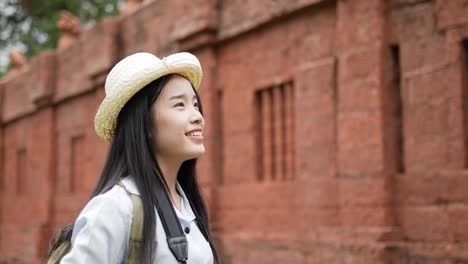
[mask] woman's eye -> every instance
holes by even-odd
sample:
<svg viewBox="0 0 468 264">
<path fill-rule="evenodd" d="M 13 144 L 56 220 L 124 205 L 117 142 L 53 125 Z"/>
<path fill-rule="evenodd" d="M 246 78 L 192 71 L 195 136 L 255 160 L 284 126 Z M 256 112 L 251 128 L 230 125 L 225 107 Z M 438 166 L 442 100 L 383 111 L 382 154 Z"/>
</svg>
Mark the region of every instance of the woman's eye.
<svg viewBox="0 0 468 264">
<path fill-rule="evenodd" d="M 181 103 L 177 103 L 175 106 L 177 107 L 178 106 L 184 106 L 184 103 L 180 102 Z"/>
<path fill-rule="evenodd" d="M 199 108 L 199 104 L 197 102 L 196 104 L 195 102 L 194 107 Z"/>
</svg>

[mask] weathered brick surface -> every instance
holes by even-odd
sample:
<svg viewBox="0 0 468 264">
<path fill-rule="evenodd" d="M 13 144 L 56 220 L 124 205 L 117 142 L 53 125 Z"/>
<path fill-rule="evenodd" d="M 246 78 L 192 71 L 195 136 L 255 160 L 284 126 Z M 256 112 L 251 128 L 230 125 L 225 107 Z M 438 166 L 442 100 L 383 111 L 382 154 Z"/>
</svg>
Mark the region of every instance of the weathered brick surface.
<svg viewBox="0 0 468 264">
<path fill-rule="evenodd" d="M 403 40 L 406 40 L 423 38 L 433 35 L 436 29 L 436 19 L 434 7 L 434 1 L 404 0 L 393 0 L 394 4 L 392 9 L 390 10 L 391 14 L 390 20 L 391 24 L 391 37 L 392 43 L 399 43 Z M 415 2 L 420 1 L 417 5 L 411 3 L 411 1 Z"/>
<path fill-rule="evenodd" d="M 4 78 L 3 82 L 4 86 L 2 93 L 4 99 L 2 107 L 2 122 L 7 122 L 18 118 L 23 115 L 28 114 L 37 110 L 43 105 L 50 101 L 53 92 L 55 88 L 56 65 L 55 56 L 55 52 L 46 51 L 31 60 L 29 64 L 24 67 L 19 71 Z"/>
<path fill-rule="evenodd" d="M 465 0 L 458 0 L 450 1 L 436 0 L 435 3 L 436 9 L 437 25 L 438 29 L 446 29 L 449 27 L 453 27 L 462 25 L 468 23 L 468 14 L 467 16 L 468 7 Z"/>
<path fill-rule="evenodd" d="M 54 101 L 58 102 L 65 99 L 88 91 L 94 88 L 103 82 L 100 78 L 108 72 L 118 58 L 118 39 L 117 32 L 118 18 L 106 18 L 100 23 L 92 28 L 85 30 L 77 41 L 68 46 L 57 50 L 56 90 L 54 94 Z"/>
<path fill-rule="evenodd" d="M 161 57 L 168 55 L 176 51 L 176 45 L 174 37 L 172 35 L 176 21 L 174 11 L 179 1 L 148 1 L 144 6 L 131 15 L 127 16 L 121 18 L 121 24 L 120 39 L 122 46 L 121 55 L 128 55 L 136 52 L 145 51 L 154 53 Z"/>
<path fill-rule="evenodd" d="M 101 141 L 94 131 L 94 118 L 95 112 L 102 98 L 93 93 L 88 95 L 82 96 L 70 102 L 57 106 L 55 119 L 56 123 L 55 128 L 56 175 L 53 204 L 54 208 L 53 223 L 55 227 L 60 226 L 73 220 L 82 205 L 88 198 L 100 174 L 100 170 L 104 164 L 103 159 L 105 155 L 106 144 Z"/>
<path fill-rule="evenodd" d="M 357 244 L 341 243 L 337 241 L 327 241 L 319 242 L 307 240 L 277 240 L 257 239 L 255 240 L 228 236 L 221 248 L 226 248 L 226 252 L 225 263 L 271 263 L 272 259 L 281 263 L 305 263 L 309 264 L 331 263 L 335 264 L 342 263 L 362 263 L 366 264 L 377 263 L 387 263 L 385 247 L 376 243 L 367 243 Z M 231 250 L 236 247 L 235 251 Z"/>
<path fill-rule="evenodd" d="M 319 0 L 286 1 L 282 0 L 283 1 L 269 1 L 262 4 L 258 4 L 254 1 L 239 2 L 233 1 L 224 1 L 220 13 L 220 36 L 223 38 L 234 36 L 240 32 L 247 31 L 259 25 L 272 20 L 273 18 L 299 10 L 304 9 L 311 5 L 312 5 L 327 1 Z"/>
<path fill-rule="evenodd" d="M 255 91 L 290 81 L 296 73 L 299 77 L 293 85 L 296 92 L 303 88 L 304 93 L 313 93 L 313 90 L 308 91 L 307 82 L 311 79 L 306 79 L 307 73 L 299 73 L 303 67 L 308 67 L 304 63 L 331 54 L 331 46 L 323 47 L 316 40 L 329 41 L 333 36 L 335 28 L 334 18 L 335 14 L 333 8 L 319 6 L 322 11 L 317 13 L 312 10 L 293 18 L 287 19 L 283 22 L 269 31 L 263 29 L 260 35 L 248 34 L 243 38 L 228 43 L 220 49 L 218 65 L 225 70 L 219 72 L 219 84 L 223 92 L 223 119 L 224 173 L 224 182 L 254 181 L 257 177 L 257 167 L 261 164 L 253 162 L 259 146 L 255 142 L 255 133 L 258 128 L 255 117 Z M 295 95 L 296 102 L 294 108 L 307 107 L 307 96 Z M 327 82 L 333 74 L 333 69 L 330 73 L 321 80 L 313 80 L 322 85 L 329 85 L 322 90 L 329 90 L 333 87 Z M 322 27 L 308 27 L 308 17 Z M 311 126 L 311 122 L 321 122 L 317 120 L 297 123 L 302 126 Z M 259 51 L 266 48 L 269 52 L 259 53 Z M 322 104 L 328 104 L 325 100 Z M 324 109 L 320 111 L 331 111 Z M 239 107 L 240 103 L 244 107 Z"/>
<path fill-rule="evenodd" d="M 218 29 L 217 2 L 213 0 L 199 0 L 195 1 L 177 1 L 175 4 L 174 11 L 171 15 L 177 18 L 174 31 L 171 36 L 178 40 L 188 38 L 195 34 L 205 31 L 214 31 Z"/>
<path fill-rule="evenodd" d="M 296 114 L 296 124 L 295 129 L 297 138 L 307 138 L 308 140 L 304 142 L 300 142 L 296 147 L 297 153 L 296 166 L 297 178 L 303 180 L 307 180 L 312 174 L 314 178 L 326 178 L 330 181 L 336 174 L 336 164 L 335 166 L 336 155 L 335 151 L 336 147 L 336 105 L 335 100 L 336 96 L 335 81 L 335 60 L 332 58 L 326 58 L 302 67 L 295 76 L 295 105 L 293 109 Z M 301 120 L 308 120 L 302 123 Z"/>
<path fill-rule="evenodd" d="M 103 87 L 106 74 L 117 60 L 134 52 L 149 51 L 161 57 L 187 49 L 197 55 L 204 69 L 201 93 L 206 124 L 205 137 L 206 154 L 199 160 L 198 173 L 211 218 L 211 225 L 223 263 L 399 263 L 468 263 L 468 191 L 467 156 L 468 150 L 467 99 L 468 49 L 461 44 L 468 39 L 468 26 L 465 1 L 413 0 L 363 0 L 248 1 L 146 1 L 141 7 L 126 15 L 108 18 L 86 30 L 69 47 L 41 53 L 21 69 L 0 80 L 0 260 L 38 263 L 44 257 L 49 239 L 60 226 L 73 220 L 88 198 L 102 169 L 109 146 L 94 133 L 94 114 L 105 95 Z"/>
<path fill-rule="evenodd" d="M 51 183 L 53 172 L 52 162 L 53 156 L 52 142 L 53 142 L 52 113 L 51 108 L 36 112 L 31 116 L 12 123 L 5 128 L 3 152 L 4 162 L 2 177 L 3 184 L 1 205 L 2 219 L 0 231 L 5 239 L 0 240 L 1 251 L 7 259 L 17 258 L 28 263 L 44 253 L 40 251 L 45 249 L 41 243 L 50 228 L 50 204 Z"/>
</svg>

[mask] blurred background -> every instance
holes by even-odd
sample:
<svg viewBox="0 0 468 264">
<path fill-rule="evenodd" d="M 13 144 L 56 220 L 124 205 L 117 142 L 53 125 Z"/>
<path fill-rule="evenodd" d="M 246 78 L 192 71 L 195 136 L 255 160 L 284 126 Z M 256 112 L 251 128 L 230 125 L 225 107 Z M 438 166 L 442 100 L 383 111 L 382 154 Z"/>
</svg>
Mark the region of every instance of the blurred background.
<svg viewBox="0 0 468 264">
<path fill-rule="evenodd" d="M 211 226 L 223 263 L 334 263 L 338 264 L 385 263 L 430 263 L 459 264 L 468 263 L 468 2 L 464 0 L 242 0 L 156 0 L 152 1 L 132 0 L 60 0 L 40 1 L 0 0 L 0 228 L 0 263 L 41 263 L 46 255 L 50 238 L 63 225 L 73 220 L 87 201 L 101 171 L 108 147 L 94 132 L 94 115 L 104 96 L 104 81 L 111 67 L 125 56 L 142 50 L 163 57 L 178 51 L 190 51 L 200 59 L 204 73 L 201 91 L 206 123 L 205 138 L 206 154 L 199 160 L 198 175 L 208 204 Z"/>
<path fill-rule="evenodd" d="M 0 3 L 0 61 L 0 76 L 4 76 L 12 66 L 11 61 L 7 58 L 12 48 L 16 48 L 28 58 L 33 57 L 43 50 L 57 48 L 58 41 L 61 32 L 57 24 L 61 11 L 68 11 L 77 17 L 84 27 L 91 27 L 98 21 L 107 16 L 113 16 L 119 14 L 119 9 L 125 0 L 72 0 L 68 1 L 62 0 L 37 1 L 27 0 L 2 0 Z"/>
</svg>

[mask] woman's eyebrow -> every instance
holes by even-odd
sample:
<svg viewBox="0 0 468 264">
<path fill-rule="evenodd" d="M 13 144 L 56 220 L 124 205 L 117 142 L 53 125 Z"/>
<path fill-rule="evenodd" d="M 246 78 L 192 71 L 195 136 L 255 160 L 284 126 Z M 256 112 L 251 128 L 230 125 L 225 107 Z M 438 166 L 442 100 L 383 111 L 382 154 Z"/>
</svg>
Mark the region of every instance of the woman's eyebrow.
<svg viewBox="0 0 468 264">
<path fill-rule="evenodd" d="M 176 99 L 185 98 L 185 94 L 181 94 L 179 95 L 173 96 L 168 99 L 170 100 Z M 196 95 L 194 95 L 193 99 L 196 99 Z"/>
</svg>

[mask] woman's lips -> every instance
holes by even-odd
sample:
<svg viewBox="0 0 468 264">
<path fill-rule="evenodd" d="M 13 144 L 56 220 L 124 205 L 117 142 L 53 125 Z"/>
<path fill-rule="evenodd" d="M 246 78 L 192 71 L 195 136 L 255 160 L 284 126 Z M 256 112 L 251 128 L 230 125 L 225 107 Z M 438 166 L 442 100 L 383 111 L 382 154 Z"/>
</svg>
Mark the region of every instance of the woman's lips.
<svg viewBox="0 0 468 264">
<path fill-rule="evenodd" d="M 187 135 L 187 137 L 188 137 L 193 141 L 197 143 L 202 143 L 203 141 L 203 137 L 202 135 L 196 136 L 191 135 Z"/>
</svg>

